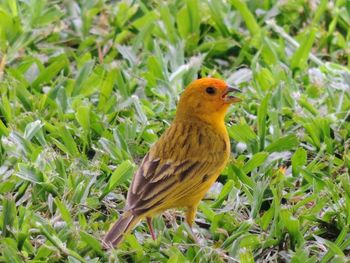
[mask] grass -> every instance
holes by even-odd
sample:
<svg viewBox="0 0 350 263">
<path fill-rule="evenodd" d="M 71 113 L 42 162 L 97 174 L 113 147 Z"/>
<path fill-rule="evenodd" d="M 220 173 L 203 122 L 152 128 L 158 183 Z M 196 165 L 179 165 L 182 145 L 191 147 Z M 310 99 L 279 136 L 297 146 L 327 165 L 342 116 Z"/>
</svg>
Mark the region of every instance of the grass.
<svg viewBox="0 0 350 263">
<path fill-rule="evenodd" d="M 0 262 L 104 262 L 108 261 L 147 262 L 348 262 L 350 254 L 350 2 L 345 0 L 325 1 L 300 0 L 296 1 L 252 0 L 210 1 L 188 0 L 166 1 L 107 1 L 99 0 L 63 1 L 30 0 L 26 1 L 2 0 L 0 6 Z M 155 242 L 151 239 L 145 223 L 140 224 L 118 249 L 107 253 L 101 249 L 100 239 L 122 212 L 128 185 L 139 161 L 171 122 L 178 97 L 184 86 L 199 76 L 210 76 L 222 78 L 242 89 L 244 102 L 233 107 L 226 117 L 232 146 L 232 160 L 199 208 L 195 230 L 200 240 L 199 244 L 193 243 L 184 228 L 181 211 L 170 211 L 156 218 L 154 224 L 158 237 Z"/>
</svg>

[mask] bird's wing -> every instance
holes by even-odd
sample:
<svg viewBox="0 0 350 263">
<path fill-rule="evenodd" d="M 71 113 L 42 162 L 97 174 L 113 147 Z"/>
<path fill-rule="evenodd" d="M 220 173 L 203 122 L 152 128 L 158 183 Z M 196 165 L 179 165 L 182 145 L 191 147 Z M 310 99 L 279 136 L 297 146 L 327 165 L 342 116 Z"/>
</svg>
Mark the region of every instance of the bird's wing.
<svg viewBox="0 0 350 263">
<path fill-rule="evenodd" d="M 218 134 L 210 127 L 202 127 L 198 125 L 188 123 L 174 123 L 163 135 L 144 158 L 139 168 L 134 177 L 128 193 L 127 204 L 127 208 L 132 210 L 137 214 L 142 214 L 152 210 L 157 210 L 158 207 L 165 207 L 168 200 L 180 199 L 195 190 L 202 183 L 212 175 L 216 174 L 218 169 L 223 166 L 227 159 L 229 150 L 229 145 L 223 136 Z"/>
</svg>

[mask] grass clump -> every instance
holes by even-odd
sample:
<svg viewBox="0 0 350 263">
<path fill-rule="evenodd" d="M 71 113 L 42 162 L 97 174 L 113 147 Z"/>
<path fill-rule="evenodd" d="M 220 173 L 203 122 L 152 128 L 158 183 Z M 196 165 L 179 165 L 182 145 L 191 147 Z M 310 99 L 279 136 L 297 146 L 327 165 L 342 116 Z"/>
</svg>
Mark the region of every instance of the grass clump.
<svg viewBox="0 0 350 263">
<path fill-rule="evenodd" d="M 109 260 L 155 262 L 343 262 L 349 261 L 350 189 L 350 66 L 350 6 L 348 1 L 258 1 L 252 0 L 210 1 L 184 0 L 160 2 L 154 1 L 50 1 L 40 0 L 24 1 L 4 0 L 0 5 L 0 262 L 104 262 Z M 233 157 L 206 200 L 201 203 L 197 218 L 197 233 L 202 243 L 195 245 L 187 235 L 181 222 L 181 214 L 173 211 L 154 220 L 159 239 L 151 241 L 146 225 L 141 223 L 118 249 L 108 253 L 101 249 L 100 237 L 117 218 L 125 202 L 125 193 L 139 161 L 173 119 L 178 96 L 185 85 L 198 77 L 208 75 L 224 79 L 242 89 L 244 102 L 233 108 L 227 116 L 228 130 L 231 138 Z"/>
</svg>

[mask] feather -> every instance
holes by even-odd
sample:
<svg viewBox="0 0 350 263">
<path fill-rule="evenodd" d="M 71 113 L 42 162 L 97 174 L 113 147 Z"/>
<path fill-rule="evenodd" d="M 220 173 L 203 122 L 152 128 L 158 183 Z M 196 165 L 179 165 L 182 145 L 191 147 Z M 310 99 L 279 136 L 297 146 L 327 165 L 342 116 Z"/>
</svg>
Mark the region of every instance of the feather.
<svg viewBox="0 0 350 263">
<path fill-rule="evenodd" d="M 133 215 L 132 211 L 127 211 L 122 214 L 122 215 L 109 231 L 104 238 L 103 243 L 104 248 L 106 249 L 117 246 L 123 239 L 128 232 L 139 222 L 141 218 L 137 216 Z"/>
<path fill-rule="evenodd" d="M 192 187 L 187 189 L 178 185 L 190 183 L 194 185 L 203 183 L 203 176 L 207 177 L 204 181 L 209 181 L 210 177 L 216 176 L 217 167 L 223 166 L 226 162 L 226 158 L 222 157 L 226 155 L 226 151 L 222 150 L 226 148 L 226 142 L 211 127 L 200 122 L 187 123 L 181 122 L 175 123 L 168 129 L 145 157 L 134 177 L 131 186 L 132 191 L 128 192 L 128 208 L 137 211 L 150 212 L 151 208 L 155 210 L 154 203 L 162 204 L 167 209 L 173 206 L 171 203 L 165 201 L 173 198 L 182 199 L 189 195 L 193 194 L 196 189 Z M 181 136 L 183 130 L 187 132 L 186 142 L 180 139 L 175 139 Z M 199 136 L 203 137 L 205 133 L 207 140 L 202 139 L 199 145 Z M 201 155 L 201 151 L 209 151 L 209 154 Z M 163 206 L 156 209 L 163 210 Z M 179 154 L 170 154 L 176 152 Z M 175 204 L 177 200 L 173 200 Z"/>
</svg>

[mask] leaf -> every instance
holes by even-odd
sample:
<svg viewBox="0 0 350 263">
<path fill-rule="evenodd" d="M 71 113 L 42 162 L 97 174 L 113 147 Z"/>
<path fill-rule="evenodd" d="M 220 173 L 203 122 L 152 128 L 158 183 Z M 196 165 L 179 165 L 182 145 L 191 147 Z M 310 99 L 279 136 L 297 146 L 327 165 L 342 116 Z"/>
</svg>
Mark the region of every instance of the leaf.
<svg viewBox="0 0 350 263">
<path fill-rule="evenodd" d="M 266 90 L 272 89 L 276 84 L 276 83 L 271 71 L 267 68 L 264 67 L 259 70 L 259 71 L 255 73 L 255 78 L 257 82 L 258 82 L 261 89 L 265 91 Z"/>
<path fill-rule="evenodd" d="M 90 106 L 82 105 L 83 106 L 79 106 L 77 109 L 75 116 L 77 120 L 80 125 L 84 130 L 84 132 L 88 134 L 90 130 Z"/>
<path fill-rule="evenodd" d="M 266 120 L 268 103 L 270 96 L 271 95 L 267 94 L 262 101 L 259 108 L 258 109 L 258 115 L 257 113 L 258 121 L 258 127 L 257 127 L 259 139 L 260 139 L 260 150 L 263 150 L 265 146 L 265 141 L 266 127 L 267 125 Z"/>
<path fill-rule="evenodd" d="M 321 140 L 320 142 L 321 133 L 320 129 L 312 123 L 305 123 L 304 126 L 305 129 L 310 136 L 312 140 L 313 145 L 320 149 L 321 146 Z"/>
<path fill-rule="evenodd" d="M 62 127 L 58 129 L 58 132 L 62 140 L 64 145 L 68 152 L 70 154 L 73 156 L 78 156 L 79 154 L 78 150 L 77 145 L 71 134 L 67 128 L 66 127 Z"/>
<path fill-rule="evenodd" d="M 344 253 L 340 247 L 334 243 L 319 236 L 315 235 L 313 235 L 317 242 L 324 245 L 330 249 L 335 255 L 339 255 L 340 256 L 345 257 Z"/>
<path fill-rule="evenodd" d="M 170 11 L 170 9 L 168 5 L 162 5 L 160 9 L 160 16 L 162 20 L 164 23 L 166 30 L 168 39 L 173 43 L 176 41 L 177 37 L 177 35 L 175 31 L 176 29 L 174 25 L 175 21 L 175 20 Z"/>
<path fill-rule="evenodd" d="M 56 197 L 54 200 L 57 207 L 60 212 L 62 219 L 70 226 L 74 225 L 73 224 L 73 221 L 71 215 L 70 216 L 70 211 L 64 203 L 62 202 Z"/>
<path fill-rule="evenodd" d="M 163 67 L 162 69 L 161 61 L 155 56 L 150 56 L 148 59 L 147 63 L 148 69 L 152 76 L 155 80 L 155 83 L 160 80 L 166 79 L 165 78 L 163 72 Z"/>
<path fill-rule="evenodd" d="M 38 249 L 34 259 L 36 260 L 49 258 L 50 255 L 54 253 L 56 249 L 54 248 L 56 247 L 49 246 L 51 247 L 45 246 L 40 246 Z"/>
<path fill-rule="evenodd" d="M 0 139 L 2 134 L 3 135 L 8 136 L 9 134 L 9 132 L 7 128 L 1 119 L 0 120 Z"/>
<path fill-rule="evenodd" d="M 87 81 L 90 76 L 95 63 L 94 61 L 90 61 L 83 65 L 83 67 L 79 70 L 72 93 L 72 96 L 76 96 L 80 94 L 80 93 Z"/>
<path fill-rule="evenodd" d="M 256 218 L 260 210 L 262 204 L 264 200 L 264 193 L 268 186 L 268 183 L 265 181 L 258 181 L 255 186 L 253 193 L 253 199 L 251 211 L 251 216 L 254 220 Z"/>
<path fill-rule="evenodd" d="M 307 61 L 309 57 L 309 54 L 311 51 L 312 46 L 317 32 L 317 28 L 312 28 L 303 36 L 304 38 L 302 42 L 301 42 L 299 47 L 295 52 L 291 58 L 291 67 L 294 69 L 298 69 L 303 70 L 306 66 Z"/>
<path fill-rule="evenodd" d="M 186 3 L 184 7 L 177 12 L 176 19 L 176 23 L 181 37 L 186 40 L 186 47 L 191 51 L 196 47 L 199 40 L 200 26 L 200 13 L 198 12 L 199 8 L 199 0 L 185 0 Z"/>
<path fill-rule="evenodd" d="M 11 14 L 14 18 L 15 17 L 18 15 L 18 6 L 17 1 L 13 1 L 15 0 L 11 1 L 7 1 L 5 2 L 11 12 Z"/>
<path fill-rule="evenodd" d="M 300 225 L 299 220 L 292 216 L 291 212 L 285 209 L 282 209 L 280 213 L 281 219 L 281 221 L 291 236 L 293 245 L 297 245 L 300 247 L 304 243 L 304 239 L 300 229 Z"/>
<path fill-rule="evenodd" d="M 83 241 L 87 244 L 95 251 L 99 253 L 102 253 L 102 249 L 101 242 L 99 241 L 93 236 L 85 232 L 81 231 L 80 232 L 80 236 L 82 240 Z"/>
<path fill-rule="evenodd" d="M 133 103 L 135 107 L 137 115 L 140 121 L 144 124 L 148 123 L 147 122 L 147 117 L 141 105 L 140 99 L 135 95 L 133 95 L 132 98 Z"/>
<path fill-rule="evenodd" d="M 26 88 L 22 86 L 21 88 L 20 86 L 16 88 L 16 94 L 18 98 L 24 107 L 27 111 L 32 111 L 33 109 L 33 103 L 31 99 L 32 95 L 31 94 Z"/>
<path fill-rule="evenodd" d="M 307 160 L 307 151 L 302 148 L 298 148 L 294 154 L 293 155 L 291 159 L 292 167 L 292 171 L 294 176 L 297 176 L 299 171 L 299 168 L 306 164 Z"/>
<path fill-rule="evenodd" d="M 64 67 L 68 64 L 66 56 L 62 55 L 61 55 L 56 58 L 55 59 L 53 63 L 48 66 L 48 67 L 41 71 L 37 77 L 31 84 L 31 85 L 34 89 L 39 90 L 39 86 L 46 83 L 53 81 L 54 77 L 61 71 L 62 71 Z"/>
<path fill-rule="evenodd" d="M 56 22 L 58 19 L 59 21 L 64 14 L 64 13 L 59 10 L 57 6 L 51 6 L 50 8 L 46 9 L 45 10 L 40 16 L 39 18 L 35 20 L 35 26 L 42 27 L 43 27 L 50 24 Z"/>
<path fill-rule="evenodd" d="M 233 125 L 232 126 L 228 128 L 229 135 L 235 140 L 239 142 L 243 142 L 247 144 L 253 140 L 257 138 L 256 134 L 252 131 L 248 124 L 244 123 L 243 124 L 239 124 Z"/>
<path fill-rule="evenodd" d="M 274 44 L 275 44 L 271 39 L 265 36 L 262 37 L 263 47 L 261 53 L 264 60 L 268 65 L 273 65 L 280 61 L 279 59 L 279 55 Z M 275 79 L 271 78 L 269 81 L 272 85 L 276 84 L 276 83 Z M 268 77 L 270 77 L 269 74 Z M 265 87 L 268 88 L 270 87 Z"/>
<path fill-rule="evenodd" d="M 246 174 L 250 172 L 254 169 L 258 167 L 265 162 L 265 161 L 269 155 L 269 153 L 265 152 L 260 152 L 252 156 L 252 158 L 244 165 L 243 170 Z"/>
<path fill-rule="evenodd" d="M 201 212 L 205 215 L 206 219 L 210 221 L 211 222 L 213 221 L 214 217 L 216 214 L 213 210 L 207 203 L 203 202 L 202 201 L 199 205 L 199 208 Z"/>
<path fill-rule="evenodd" d="M 11 122 L 12 118 L 12 108 L 9 100 L 7 96 L 2 96 L 0 106 L 0 111 L 7 122 Z"/>
<path fill-rule="evenodd" d="M 1 246 L 3 247 L 1 249 L 3 253 L 3 258 L 0 257 L 1 261 L 5 262 L 18 263 L 22 263 L 23 261 L 18 254 L 18 252 L 16 248 L 15 250 L 15 246 L 11 246 L 5 243 L 6 241 L 9 241 L 9 239 L 5 239 L 3 240 L 5 241 L 1 242 L 6 244 Z M 12 238 L 10 241 L 14 241 Z"/>
<path fill-rule="evenodd" d="M 212 204 L 213 209 L 214 208 L 218 208 L 222 204 L 224 200 L 229 194 L 234 186 L 234 181 L 229 179 L 223 187 L 220 193 L 216 199 L 215 203 Z"/>
<path fill-rule="evenodd" d="M 1 235 L 4 237 L 10 236 L 10 232 L 12 229 L 13 228 L 16 217 L 17 212 L 16 211 L 16 207 L 14 199 L 12 197 L 8 196 L 8 197 L 3 198 L 2 205 L 2 230 Z"/>
<path fill-rule="evenodd" d="M 143 247 L 138 241 L 134 235 L 127 235 L 125 239 L 129 244 L 131 249 L 136 253 L 136 258 L 138 262 L 141 261 L 142 257 L 144 256 L 143 253 Z"/>
<path fill-rule="evenodd" d="M 268 145 L 265 149 L 265 151 L 270 152 L 281 152 L 291 150 L 299 145 L 299 143 L 298 139 L 295 134 L 291 134 L 280 138 Z"/>
<path fill-rule="evenodd" d="M 119 147 L 115 144 L 109 140 L 105 138 L 102 138 L 98 141 L 102 151 L 106 153 L 105 154 L 109 155 L 112 159 L 120 161 L 124 158 L 123 157 L 120 147 Z"/>
<path fill-rule="evenodd" d="M 317 116 L 319 115 L 319 111 L 311 104 L 305 96 L 301 96 L 301 97 L 298 102 L 302 108 L 303 108 L 310 112 L 313 116 Z"/>
<path fill-rule="evenodd" d="M 32 182 L 32 183 L 41 184 L 44 182 L 44 177 L 41 171 L 38 170 L 29 164 L 19 163 L 18 166 L 18 171 L 14 174 L 18 177 L 24 180 Z"/>
<path fill-rule="evenodd" d="M 132 162 L 128 160 L 127 160 L 123 162 L 115 169 L 110 178 L 108 184 L 99 198 L 100 200 L 110 192 L 116 187 L 124 182 L 129 178 L 131 177 L 134 171 L 134 166 Z"/>
<path fill-rule="evenodd" d="M 315 174 L 311 172 L 306 169 L 301 169 L 301 173 L 303 174 L 303 178 L 307 181 L 311 183 L 315 183 L 315 182 L 320 186 L 318 187 L 323 188 L 327 185 L 326 184 L 323 179 L 319 177 Z"/>
<path fill-rule="evenodd" d="M 122 45 L 117 45 L 117 48 L 120 54 L 129 62 L 131 66 L 134 66 L 138 64 L 138 58 L 136 54 L 134 52 L 131 47 Z"/>
<path fill-rule="evenodd" d="M 113 173 L 108 183 L 109 187 L 109 191 L 113 190 L 118 184 L 120 184 L 130 177 L 133 171 L 134 166 L 133 165 L 130 160 L 125 160 L 127 161 L 122 162 Z"/>
<path fill-rule="evenodd" d="M 252 189 L 254 189 L 256 185 L 256 183 L 249 177 L 244 173 L 239 168 L 234 165 L 231 166 L 235 174 L 240 180 L 244 185 L 248 186 Z"/>
<path fill-rule="evenodd" d="M 107 73 L 107 75 L 104 79 L 101 85 L 100 94 L 99 98 L 98 109 L 102 110 L 105 106 L 106 103 L 110 98 L 112 94 L 114 84 L 115 84 L 117 77 L 118 74 L 120 74 L 118 70 L 117 69 L 113 69 Z M 125 95 L 127 94 L 122 94 Z"/>
<path fill-rule="evenodd" d="M 246 24 L 248 29 L 250 32 L 252 36 L 260 35 L 261 28 L 260 27 L 257 22 L 256 23 L 255 17 L 250 11 L 247 6 L 246 3 L 241 0 L 231 0 L 231 4 L 239 11 L 244 20 Z"/>
<path fill-rule="evenodd" d="M 25 131 L 23 137 L 28 140 L 30 141 L 38 132 L 40 132 L 43 125 L 40 120 L 36 120 L 36 121 L 30 123 L 26 125 Z"/>
<path fill-rule="evenodd" d="M 224 5 L 219 1 L 212 0 L 207 3 L 210 10 L 211 18 L 214 22 L 217 27 L 220 31 L 222 36 L 226 36 L 225 37 L 229 36 L 229 30 L 226 25 L 225 20 L 225 14 L 223 9 Z"/>
<path fill-rule="evenodd" d="M 221 248 L 226 249 L 239 237 L 248 232 L 249 230 L 252 226 L 252 222 L 247 221 L 243 221 L 238 228 L 222 243 Z"/>
<path fill-rule="evenodd" d="M 244 247 L 239 250 L 239 254 L 240 262 L 243 263 L 252 263 L 256 262 L 254 260 L 254 256 L 251 250 L 252 249 L 244 248 Z"/>
<path fill-rule="evenodd" d="M 266 231 L 268 228 L 274 216 L 274 214 L 275 210 L 273 205 L 271 205 L 271 207 L 266 211 L 264 213 L 261 217 L 261 221 L 260 226 L 261 224 L 262 229 Z"/>
</svg>

